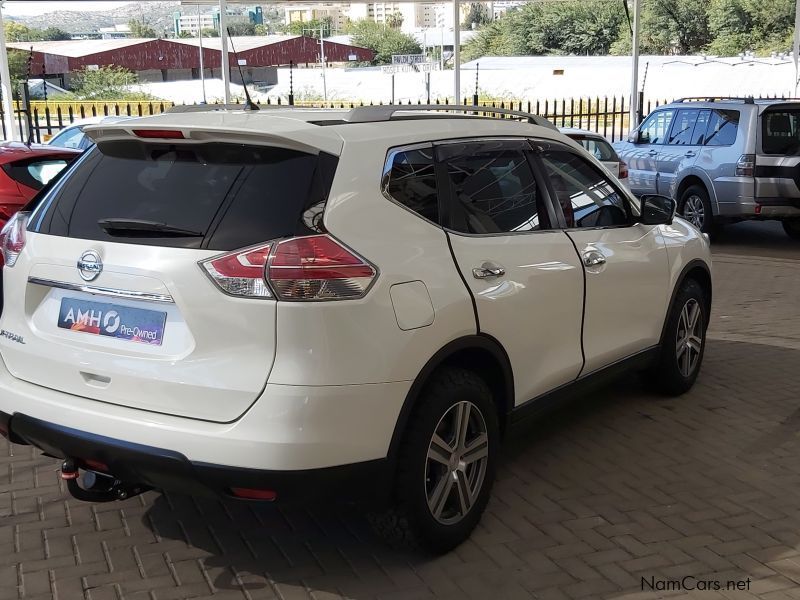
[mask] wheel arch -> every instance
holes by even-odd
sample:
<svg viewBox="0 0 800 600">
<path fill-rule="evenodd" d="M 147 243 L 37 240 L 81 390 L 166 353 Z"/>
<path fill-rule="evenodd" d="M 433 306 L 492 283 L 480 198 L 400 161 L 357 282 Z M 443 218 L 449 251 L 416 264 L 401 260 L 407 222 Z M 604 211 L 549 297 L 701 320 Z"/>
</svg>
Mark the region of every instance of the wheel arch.
<svg viewBox="0 0 800 600">
<path fill-rule="evenodd" d="M 702 174 L 696 171 L 690 171 L 683 177 L 676 187 L 675 198 L 676 202 L 680 203 L 683 193 L 690 187 L 694 185 L 701 186 L 707 193 L 712 209 L 715 214 L 719 214 L 719 208 L 713 186 L 709 180 Z"/>
<path fill-rule="evenodd" d="M 672 312 L 677 294 L 684 283 L 689 279 L 693 279 L 699 283 L 703 288 L 706 295 L 706 313 L 710 315 L 710 311 L 712 304 L 713 288 L 710 268 L 706 262 L 700 259 L 694 259 L 686 264 L 679 275 L 673 288 L 668 306 L 667 312 L 664 318 L 660 340 L 660 344 L 663 342 L 669 316 Z M 708 318 L 705 325 L 708 326 Z"/>
<path fill-rule="evenodd" d="M 440 368 L 452 365 L 469 369 L 481 376 L 490 388 L 498 409 L 498 420 L 503 434 L 507 419 L 514 404 L 514 390 L 513 373 L 508 356 L 501 344 L 494 338 L 485 334 L 478 334 L 461 337 L 450 342 L 438 350 L 427 362 L 414 381 L 406 397 L 399 414 L 389 446 L 388 457 L 393 465 L 396 461 L 397 455 L 409 418 L 422 395 L 427 384 Z"/>
</svg>

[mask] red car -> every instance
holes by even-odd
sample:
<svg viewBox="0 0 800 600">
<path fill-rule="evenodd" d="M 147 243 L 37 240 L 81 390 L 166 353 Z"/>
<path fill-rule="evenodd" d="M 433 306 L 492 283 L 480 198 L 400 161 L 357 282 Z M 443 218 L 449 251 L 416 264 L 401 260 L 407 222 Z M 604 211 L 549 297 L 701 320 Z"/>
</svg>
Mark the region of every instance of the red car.
<svg viewBox="0 0 800 600">
<path fill-rule="evenodd" d="M 34 145 L 28 146 L 19 142 L 1 142 L 0 147 L 0 227 L 4 226 L 8 219 L 30 200 L 43 186 L 81 153 L 80 151 L 43 145 Z"/>
</svg>

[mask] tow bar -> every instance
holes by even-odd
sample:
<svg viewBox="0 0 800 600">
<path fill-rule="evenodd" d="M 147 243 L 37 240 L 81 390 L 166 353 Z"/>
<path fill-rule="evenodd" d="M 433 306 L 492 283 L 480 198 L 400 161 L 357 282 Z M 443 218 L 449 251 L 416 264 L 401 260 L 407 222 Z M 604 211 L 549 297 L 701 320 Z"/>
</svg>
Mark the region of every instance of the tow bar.
<svg viewBox="0 0 800 600">
<path fill-rule="evenodd" d="M 73 497 L 81 501 L 98 502 L 107 502 L 115 500 L 123 500 L 143 493 L 151 489 L 149 486 L 127 483 L 117 479 L 113 476 L 90 470 L 84 470 L 83 475 L 73 459 L 67 459 L 62 462 L 60 476 L 66 482 L 68 490 Z"/>
</svg>

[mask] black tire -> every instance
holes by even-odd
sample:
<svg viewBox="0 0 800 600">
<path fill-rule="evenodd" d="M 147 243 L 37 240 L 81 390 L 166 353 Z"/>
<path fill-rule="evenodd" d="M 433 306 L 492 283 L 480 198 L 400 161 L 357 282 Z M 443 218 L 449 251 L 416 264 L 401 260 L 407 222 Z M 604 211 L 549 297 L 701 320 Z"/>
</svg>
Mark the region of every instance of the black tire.
<svg viewBox="0 0 800 600">
<path fill-rule="evenodd" d="M 707 190 L 702 185 L 691 185 L 681 195 L 678 205 L 678 212 L 680 216 L 696 225 L 702 232 L 711 234 L 714 230 L 714 217 L 712 208 Z M 702 215 L 700 215 L 698 209 L 702 205 Z"/>
<path fill-rule="evenodd" d="M 441 370 L 425 388 L 410 419 L 400 448 L 394 488 L 393 506 L 383 513 L 369 515 L 375 531 L 394 545 L 422 549 L 437 554 L 449 551 L 467 539 L 479 521 L 489 499 L 494 478 L 500 438 L 497 411 L 491 392 L 483 379 L 467 369 L 448 367 Z M 438 480 L 449 481 L 452 474 L 443 466 L 429 459 L 428 454 L 433 436 L 446 423 L 445 416 L 451 417 L 451 409 L 457 411 L 464 401 L 471 403 L 471 418 L 476 418 L 475 407 L 480 412 L 488 441 L 488 450 L 484 473 L 470 508 L 456 523 L 444 524 L 435 518 L 427 500 L 433 477 L 429 474 L 437 467 L 444 470 Z M 458 502 L 460 498 L 455 482 L 445 498 L 446 506 L 451 506 L 448 500 Z M 460 514 L 460 505 L 455 506 Z"/>
<path fill-rule="evenodd" d="M 657 390 L 667 395 L 676 396 L 687 392 L 694 384 L 702 364 L 704 354 L 708 321 L 708 302 L 702 286 L 695 279 L 687 279 L 682 284 L 675 298 L 667 320 L 658 360 L 649 373 L 652 382 Z M 683 346 L 681 354 L 679 356 L 679 338 L 689 343 L 689 337 L 681 333 L 685 330 L 685 318 L 681 317 L 686 306 L 690 314 L 694 306 L 698 307 L 698 325 L 695 331 L 700 334 L 699 351 L 695 349 L 696 340 L 692 340 L 692 347 Z M 689 370 L 685 368 L 687 364 L 686 356 L 689 352 Z M 696 361 L 691 360 L 692 355 L 696 355 Z"/>
<path fill-rule="evenodd" d="M 789 237 L 795 240 L 800 240 L 800 219 L 788 219 L 782 221 L 782 223 L 784 230 Z"/>
</svg>

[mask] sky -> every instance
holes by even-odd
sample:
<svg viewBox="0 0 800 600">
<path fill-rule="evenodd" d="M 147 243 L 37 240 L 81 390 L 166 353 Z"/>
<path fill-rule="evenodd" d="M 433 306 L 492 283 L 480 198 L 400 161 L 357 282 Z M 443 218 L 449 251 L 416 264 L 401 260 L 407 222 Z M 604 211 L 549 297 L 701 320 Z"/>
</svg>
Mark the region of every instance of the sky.
<svg viewBox="0 0 800 600">
<path fill-rule="evenodd" d="M 131 2 L 109 1 L 37 1 L 11 1 L 5 2 L 3 9 L 4 13 L 11 16 L 30 15 L 39 15 L 60 10 L 68 10 L 77 11 L 90 10 L 94 11 L 103 10 L 108 10 L 120 7 Z"/>
</svg>

